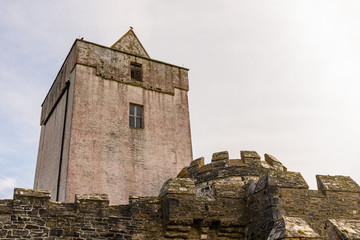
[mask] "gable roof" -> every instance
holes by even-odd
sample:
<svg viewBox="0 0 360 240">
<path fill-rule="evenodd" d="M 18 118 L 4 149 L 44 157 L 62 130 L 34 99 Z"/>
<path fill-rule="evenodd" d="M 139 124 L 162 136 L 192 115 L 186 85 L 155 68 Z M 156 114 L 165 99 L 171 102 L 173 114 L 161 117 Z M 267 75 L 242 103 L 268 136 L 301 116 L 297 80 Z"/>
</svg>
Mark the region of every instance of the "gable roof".
<svg viewBox="0 0 360 240">
<path fill-rule="evenodd" d="M 132 29 L 131 29 L 121 37 L 118 41 L 113 44 L 110 48 L 130 53 L 136 55 L 148 58 L 150 58 L 150 57 L 139 40 L 136 35 Z"/>
</svg>

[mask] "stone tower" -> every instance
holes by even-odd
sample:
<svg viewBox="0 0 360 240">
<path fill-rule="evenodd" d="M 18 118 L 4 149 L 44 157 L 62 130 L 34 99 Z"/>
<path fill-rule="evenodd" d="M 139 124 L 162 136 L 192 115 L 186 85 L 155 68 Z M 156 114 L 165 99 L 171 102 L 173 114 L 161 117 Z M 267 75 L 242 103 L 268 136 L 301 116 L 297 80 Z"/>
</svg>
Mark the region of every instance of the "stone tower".
<svg viewBox="0 0 360 240">
<path fill-rule="evenodd" d="M 74 201 L 75 194 L 90 193 L 104 193 L 109 195 L 111 203 L 127 203 L 130 195 L 138 196 L 157 195 L 164 181 L 171 177 L 175 177 L 182 168 L 191 162 L 192 154 L 188 102 L 188 69 L 151 59 L 138 39 L 131 29 L 110 48 L 78 39 L 74 43 L 42 105 L 41 120 L 41 133 L 34 185 L 34 189 L 51 190 L 52 200 L 70 202 Z"/>
</svg>

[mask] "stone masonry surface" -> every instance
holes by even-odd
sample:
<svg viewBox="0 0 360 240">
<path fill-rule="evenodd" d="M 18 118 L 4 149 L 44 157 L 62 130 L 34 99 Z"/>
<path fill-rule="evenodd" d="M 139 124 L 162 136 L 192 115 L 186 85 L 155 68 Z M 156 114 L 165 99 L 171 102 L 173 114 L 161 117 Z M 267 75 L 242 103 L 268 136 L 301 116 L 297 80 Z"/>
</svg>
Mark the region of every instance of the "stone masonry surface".
<svg viewBox="0 0 360 240">
<path fill-rule="evenodd" d="M 266 154 L 263 162 L 257 153 L 252 151 L 241 151 L 241 159 L 230 159 L 227 152 L 214 153 L 210 164 L 205 165 L 203 157 L 195 160 L 180 172 L 177 178 L 172 178 L 165 182 L 158 196 L 130 197 L 127 205 L 109 205 L 109 200 L 106 194 L 88 194 L 76 195 L 74 203 L 63 203 L 50 201 L 50 193 L 47 191 L 15 189 L 13 200 L 0 200 L 0 239 L 194 239 L 220 239 L 224 240 L 237 239 L 327 239 L 331 240 L 346 239 L 360 239 L 360 197 L 359 186 L 350 177 L 317 175 L 319 190 L 309 190 L 307 184 L 300 173 L 288 171 L 275 157 Z"/>
</svg>

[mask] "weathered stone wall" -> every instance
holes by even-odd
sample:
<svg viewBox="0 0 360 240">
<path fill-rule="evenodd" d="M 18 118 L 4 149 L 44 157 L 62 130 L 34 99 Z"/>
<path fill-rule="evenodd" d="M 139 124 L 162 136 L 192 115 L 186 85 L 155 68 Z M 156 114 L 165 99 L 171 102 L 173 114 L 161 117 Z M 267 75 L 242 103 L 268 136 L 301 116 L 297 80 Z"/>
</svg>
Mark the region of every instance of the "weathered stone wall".
<svg viewBox="0 0 360 240">
<path fill-rule="evenodd" d="M 273 156 L 265 154 L 265 161 L 262 161 L 256 152 L 241 151 L 241 159 L 229 159 L 227 152 L 214 153 L 211 164 L 205 165 L 203 157 L 193 161 L 189 167 L 185 168 L 180 172 L 179 177 L 191 177 L 195 183 L 196 200 L 199 196 L 216 199 L 216 204 L 223 205 L 221 195 L 215 195 L 217 189 L 237 195 L 237 199 L 243 200 L 235 206 L 228 205 L 219 221 L 224 221 L 225 217 L 236 213 L 239 221 L 246 229 L 243 233 L 247 239 L 265 239 L 269 236 L 273 239 L 289 238 L 294 239 L 310 238 L 315 239 L 328 239 L 325 229 L 325 222 L 329 219 L 347 219 L 358 220 L 360 205 L 359 187 L 351 178 L 342 176 L 317 176 L 319 190 L 309 190 L 307 184 L 300 173 L 290 172 Z M 231 191 L 226 190 L 229 184 L 238 185 Z M 228 183 L 228 185 L 218 185 L 219 182 Z M 231 210 L 230 215 L 226 210 Z M 204 204 L 207 200 L 201 200 Z"/>
<path fill-rule="evenodd" d="M 300 174 L 292 172 L 272 172 L 264 175 L 259 179 L 253 192 L 249 192 L 249 196 L 247 200 L 247 213 L 249 217 L 248 230 L 249 228 L 248 235 L 249 239 L 265 239 L 269 234 L 273 228 L 276 221 L 281 220 L 283 216 L 297 217 L 300 212 L 304 210 L 306 203 L 303 193 L 307 191 L 308 186 Z M 297 215 L 286 215 L 283 208 L 277 206 L 282 203 L 287 204 Z M 280 195 L 283 186 L 287 191 L 285 196 Z"/>
<path fill-rule="evenodd" d="M 360 221 L 358 220 L 345 220 L 343 219 L 341 220 L 330 219 L 326 221 L 326 227 L 328 234 L 329 239 L 333 240 L 354 239 L 360 239 Z"/>
<path fill-rule="evenodd" d="M 317 234 L 327 240 L 327 233 L 325 229 L 325 222 L 329 219 L 345 219 L 360 220 L 359 208 L 360 202 L 360 195 L 357 184 L 351 178 L 342 176 L 317 176 L 319 186 L 327 185 L 328 189 L 313 190 L 309 190 L 307 185 L 299 173 L 292 173 L 290 176 L 289 172 L 271 172 L 261 178 L 257 184 L 255 191 L 248 199 L 248 206 L 249 226 L 251 239 L 261 239 L 269 235 L 270 232 L 278 221 L 283 221 L 283 217 L 296 217 L 306 221 Z"/>
<path fill-rule="evenodd" d="M 49 192 L 20 189 L 14 189 L 14 200 L 0 200 L 0 239 L 28 238 L 35 239 L 56 239 L 60 238 L 71 239 L 145 239 L 146 231 L 151 235 L 156 236 L 156 231 L 161 232 L 155 221 L 150 221 L 153 219 L 160 219 L 154 210 L 160 206 L 159 203 L 150 199 L 132 201 L 132 208 L 127 205 L 119 205 L 109 206 L 109 200 L 106 195 L 77 195 L 75 203 L 67 203 L 51 202 Z M 135 217 L 132 217 L 132 212 L 136 212 Z M 144 227 L 147 220 L 149 223 Z"/>
<path fill-rule="evenodd" d="M 107 196 L 102 194 L 86 195 L 77 195 L 74 203 L 63 203 L 51 202 L 49 193 L 29 190 L 15 189 L 14 200 L 0 200 L 0 239 L 22 238 L 54 239 L 60 237 L 70 239 L 205 239 L 211 240 L 216 239 L 228 240 L 235 239 L 270 239 L 317 240 L 360 239 L 360 196 L 359 187 L 350 177 L 317 175 L 319 190 L 310 190 L 300 173 L 290 172 L 276 159 L 268 154 L 263 162 L 256 152 L 242 151 L 240 159 L 230 160 L 227 152 L 214 153 L 211 164 L 204 165 L 204 158 L 197 159 L 181 171 L 178 178 L 172 178 L 165 182 L 158 197 L 130 197 L 129 205 L 110 205 Z"/>
</svg>

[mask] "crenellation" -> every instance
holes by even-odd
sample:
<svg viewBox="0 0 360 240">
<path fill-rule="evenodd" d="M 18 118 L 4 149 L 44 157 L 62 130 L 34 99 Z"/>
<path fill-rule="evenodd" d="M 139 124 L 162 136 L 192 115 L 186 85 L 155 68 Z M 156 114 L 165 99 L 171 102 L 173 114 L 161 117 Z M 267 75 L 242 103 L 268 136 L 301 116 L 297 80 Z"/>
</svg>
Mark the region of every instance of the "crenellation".
<svg viewBox="0 0 360 240">
<path fill-rule="evenodd" d="M 201 170 L 204 165 L 204 158 L 202 157 L 197 159 L 196 159 L 191 162 L 190 165 L 190 166 L 183 168 L 187 170 L 187 175 L 184 175 L 184 177 L 191 177 L 198 173 Z M 182 171 L 181 171 L 181 173 L 185 173 Z"/>
<path fill-rule="evenodd" d="M 360 192 L 360 188 L 358 184 L 348 176 L 343 176 L 335 175 L 337 176 L 321 175 L 316 175 L 317 185 L 319 190 L 323 191 L 346 192 Z"/>
<path fill-rule="evenodd" d="M 306 182 L 300 173 L 287 171 L 280 161 L 271 155 L 265 154 L 266 163 L 271 167 L 265 167 L 260 164 L 243 164 L 250 158 L 262 163 L 257 153 L 250 151 L 241 151 L 242 159 L 230 159 L 227 152 L 214 153 L 211 164 L 204 164 L 204 158 L 197 159 L 179 173 L 178 178 L 171 178 L 163 184 L 158 196 L 131 196 L 128 204 L 110 205 L 108 196 L 104 194 L 77 194 L 73 203 L 50 202 L 51 194 L 47 191 L 14 189 L 14 200 L 0 200 L 0 239 L 35 237 L 39 239 L 70 238 L 86 239 L 90 238 L 105 239 L 235 239 L 321 239 L 326 240 L 339 235 L 339 229 L 347 227 L 352 231 L 357 231 L 360 218 L 360 194 L 357 183 L 349 177 L 317 175 L 319 190 L 309 190 Z M 344 223 L 342 219 L 348 219 Z"/>
<path fill-rule="evenodd" d="M 105 194 L 78 194 L 76 195 L 75 196 L 75 203 L 76 211 L 80 214 L 82 214 L 88 217 L 101 218 L 108 217 L 109 215 L 109 200 L 107 195 Z"/>
<path fill-rule="evenodd" d="M 169 194 L 188 194 L 193 195 L 195 192 L 195 185 L 193 180 L 189 178 L 172 178 L 167 181 L 164 184 L 160 192 L 159 197 L 162 197 Z"/>
<path fill-rule="evenodd" d="M 222 151 L 224 152 L 219 152 L 215 153 L 212 155 L 211 164 L 213 168 L 222 167 L 228 167 L 229 165 L 229 155 L 227 151 Z"/>
<path fill-rule="evenodd" d="M 261 165 L 261 163 L 260 156 L 256 153 L 258 152 L 252 151 L 242 151 L 240 152 L 241 158 L 244 161 L 245 165 L 250 166 L 256 166 Z"/>
<path fill-rule="evenodd" d="M 204 158 L 202 157 L 192 161 L 189 167 L 185 167 L 179 174 L 178 177 L 184 178 L 189 177 L 194 179 L 196 183 L 205 182 L 211 179 L 216 178 L 226 178 L 230 176 L 258 176 L 262 175 L 270 170 L 283 171 L 287 170 L 276 158 L 270 155 L 266 154 L 268 161 L 261 161 L 260 156 L 256 152 L 252 151 L 241 151 L 242 159 L 230 159 L 227 150 L 226 151 L 214 153 L 212 158 L 211 163 L 204 165 Z M 272 164 L 269 163 L 269 155 L 273 159 L 276 159 Z M 251 163 L 251 161 L 255 161 L 256 163 Z M 244 162 L 248 161 L 248 165 Z"/>
<path fill-rule="evenodd" d="M 234 239 L 337 239 L 332 236 L 345 236 L 344 231 L 339 235 L 339 229 L 346 229 L 355 237 L 359 228 L 360 215 L 359 211 L 360 193 L 352 190 L 356 184 L 350 177 L 334 176 L 317 177 L 328 189 L 310 190 L 300 173 L 271 169 L 265 169 L 257 165 L 262 171 L 254 172 L 255 167 L 237 167 L 250 172 L 241 176 L 236 174 L 245 172 L 230 171 L 235 175 L 197 182 L 195 178 L 173 178 L 165 182 L 158 197 L 130 197 L 128 205 L 109 205 L 108 195 L 102 194 L 78 194 L 73 203 L 52 202 L 48 191 L 14 189 L 14 200 L 0 200 L 0 239 L 36 237 L 38 239 L 73 238 L 82 239 L 94 238 L 101 239 Z M 219 171 L 230 170 L 232 166 L 211 169 Z M 268 171 L 260 176 L 250 174 Z M 342 192 L 340 186 L 346 186 Z M 202 177 L 199 172 L 195 177 Z"/>
</svg>

